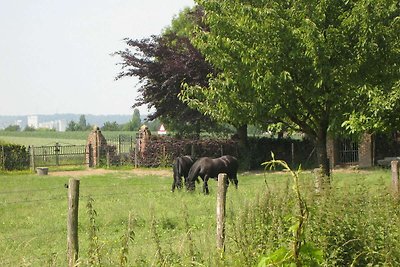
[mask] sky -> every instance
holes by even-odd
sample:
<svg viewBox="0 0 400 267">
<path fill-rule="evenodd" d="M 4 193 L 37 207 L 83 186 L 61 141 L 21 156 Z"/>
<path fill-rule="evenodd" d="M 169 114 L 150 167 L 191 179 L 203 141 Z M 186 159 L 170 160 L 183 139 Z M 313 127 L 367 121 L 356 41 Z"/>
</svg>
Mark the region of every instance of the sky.
<svg viewBox="0 0 400 267">
<path fill-rule="evenodd" d="M 26 0 L 0 0 L 0 115 L 30 115 L 62 113 L 89 114 L 99 115 L 108 114 L 133 114 L 132 106 L 137 95 L 137 79 L 132 77 L 115 81 L 115 77 L 121 69 L 117 64 L 121 62 L 121 58 L 109 54 L 127 48 L 123 38 L 139 39 L 160 34 L 165 27 L 169 26 L 172 18 L 186 7 L 193 7 L 194 0 Z M 140 107 L 139 111 L 143 114 L 151 112 L 145 107 Z"/>
</svg>

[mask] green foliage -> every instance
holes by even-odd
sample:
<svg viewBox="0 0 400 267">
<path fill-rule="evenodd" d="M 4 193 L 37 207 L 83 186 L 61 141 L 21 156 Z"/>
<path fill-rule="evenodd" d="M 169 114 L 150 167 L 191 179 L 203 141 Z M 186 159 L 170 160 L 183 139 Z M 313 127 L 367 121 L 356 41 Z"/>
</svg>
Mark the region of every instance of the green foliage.
<svg viewBox="0 0 400 267">
<path fill-rule="evenodd" d="M 190 38 L 193 43 L 218 72 L 210 75 L 207 85 L 186 85 L 180 97 L 190 106 L 215 119 L 236 125 L 251 124 L 264 126 L 274 123 L 283 123 L 287 127 L 303 132 L 316 141 L 318 163 L 324 167 L 325 173 L 329 175 L 327 159 L 326 140 L 328 133 L 342 130 L 347 125 L 347 130 L 358 131 L 369 129 L 384 128 L 384 122 L 397 117 L 400 100 L 399 81 L 400 74 L 399 21 L 400 8 L 397 0 L 359 0 L 355 1 L 337 0 L 317 1 L 304 0 L 287 2 L 274 0 L 258 1 L 238 1 L 196 0 L 198 4 L 204 8 L 206 27 L 198 27 L 196 33 Z M 362 118 L 358 123 L 354 122 L 357 118 Z"/>
<path fill-rule="evenodd" d="M 101 247 L 99 243 L 99 235 L 98 237 L 99 228 L 96 222 L 97 213 L 93 206 L 94 200 L 90 195 L 87 200 L 86 208 L 87 210 L 87 214 L 89 219 L 88 236 L 89 243 L 88 256 L 88 264 L 91 266 L 101 266 Z"/>
<path fill-rule="evenodd" d="M 101 130 L 106 131 L 119 131 L 121 130 L 121 126 L 115 121 L 111 122 L 107 121 L 108 122 L 105 122 L 101 128 Z"/>
<path fill-rule="evenodd" d="M 25 132 L 34 132 L 36 129 L 32 127 L 28 126 L 27 125 L 24 129 Z"/>
<path fill-rule="evenodd" d="M 129 215 L 127 223 L 126 230 L 121 239 L 120 259 L 120 266 L 127 266 L 128 262 L 129 248 L 129 244 L 134 241 L 135 233 L 133 229 L 135 221 L 132 217 L 130 212 Z"/>
<path fill-rule="evenodd" d="M 281 247 L 267 256 L 261 259 L 258 265 L 260 267 L 265 267 L 270 265 L 291 266 L 319 266 L 323 260 L 322 251 L 313 245 L 306 239 L 305 232 L 309 214 L 308 208 L 300 188 L 300 183 L 299 176 L 301 170 L 293 171 L 285 161 L 275 159 L 274 155 L 271 151 L 272 160 L 264 163 L 265 167 L 271 169 L 278 165 L 282 167 L 289 172 L 293 179 L 293 184 L 292 193 L 294 196 L 298 208 L 295 214 L 293 214 L 287 219 L 293 223 L 289 228 L 289 229 L 292 234 L 292 239 L 290 249 L 288 249 L 286 245 Z"/>
<path fill-rule="evenodd" d="M 19 125 L 11 125 L 7 126 L 4 130 L 4 131 L 13 132 L 17 132 L 21 131 L 21 129 Z"/>
<path fill-rule="evenodd" d="M 25 170 L 29 169 L 29 154 L 25 146 L 21 145 L 13 144 L 8 144 L 4 143 L 3 145 L 0 141 L 0 170 L 4 171 L 19 170 Z"/>
<path fill-rule="evenodd" d="M 163 33 L 165 35 L 173 33 L 175 33 L 179 36 L 187 37 L 191 35 L 196 27 L 197 24 L 198 26 L 201 22 L 201 17 L 203 17 L 197 13 L 200 13 L 201 11 L 202 10 L 197 7 L 193 7 L 195 8 L 186 8 L 173 18 L 171 22 L 171 25 L 166 28 Z"/>
<path fill-rule="evenodd" d="M 140 112 L 138 109 L 134 109 L 134 112 L 131 119 L 128 123 L 123 126 L 123 130 L 126 131 L 138 131 L 142 123 L 141 120 L 140 116 Z"/>
<path fill-rule="evenodd" d="M 93 127 L 89 124 L 87 124 L 86 120 L 85 115 L 81 115 L 78 122 L 73 121 L 69 121 L 67 127 L 66 126 L 66 131 L 86 131 L 91 129 Z"/>
</svg>

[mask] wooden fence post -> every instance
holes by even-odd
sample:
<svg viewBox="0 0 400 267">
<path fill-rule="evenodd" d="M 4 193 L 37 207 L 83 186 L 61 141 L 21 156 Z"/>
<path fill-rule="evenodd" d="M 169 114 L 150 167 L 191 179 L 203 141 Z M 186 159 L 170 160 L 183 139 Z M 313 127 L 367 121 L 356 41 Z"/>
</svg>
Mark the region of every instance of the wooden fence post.
<svg viewBox="0 0 400 267">
<path fill-rule="evenodd" d="M 78 217 L 79 195 L 79 183 L 80 181 L 73 178 L 69 179 L 68 192 L 68 207 L 67 230 L 67 244 L 68 248 L 67 252 L 68 262 L 68 266 L 71 267 L 75 266 L 76 262 L 78 258 L 79 247 L 78 238 Z"/>
<path fill-rule="evenodd" d="M 34 171 L 35 171 L 35 157 L 34 146 L 32 146 L 34 145 L 30 146 L 30 158 L 31 156 L 30 160 L 31 170 Z"/>
<path fill-rule="evenodd" d="M 223 173 L 222 173 L 218 175 L 218 183 L 217 204 L 216 212 L 217 216 L 217 247 L 221 252 L 225 252 L 225 247 L 224 243 L 225 239 L 225 212 L 226 202 L 227 182 L 226 184 L 227 178 L 227 174 Z"/>
<path fill-rule="evenodd" d="M 56 162 L 56 166 L 59 166 L 59 157 L 60 147 L 58 142 L 56 142 L 55 147 L 55 151 L 54 149 L 56 160 L 55 158 Z"/>
<path fill-rule="evenodd" d="M 118 135 L 118 154 L 119 156 L 122 152 L 121 135 Z"/>
<path fill-rule="evenodd" d="M 139 158 L 138 160 L 139 155 L 140 141 L 139 137 L 138 139 L 137 137 L 136 142 L 135 150 L 134 154 L 135 158 L 134 160 L 135 164 L 135 168 L 137 168 L 139 164 Z"/>
<path fill-rule="evenodd" d="M 391 160 L 391 164 L 392 182 L 392 188 L 394 196 L 397 197 L 399 196 L 399 190 L 400 192 L 399 183 L 399 169 L 398 165 L 399 161 L 395 160 L 393 160 L 392 162 Z"/>
</svg>

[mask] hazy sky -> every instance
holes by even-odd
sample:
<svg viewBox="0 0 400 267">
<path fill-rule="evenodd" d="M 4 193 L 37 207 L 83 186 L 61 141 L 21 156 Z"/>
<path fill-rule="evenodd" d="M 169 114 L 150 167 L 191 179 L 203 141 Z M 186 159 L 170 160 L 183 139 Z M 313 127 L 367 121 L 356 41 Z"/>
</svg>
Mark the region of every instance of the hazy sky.
<svg viewBox="0 0 400 267">
<path fill-rule="evenodd" d="M 136 78 L 125 78 L 116 82 L 114 78 L 121 68 L 115 64 L 121 61 L 117 56 L 111 57 L 111 53 L 126 47 L 122 39 L 126 37 L 137 39 L 160 33 L 183 8 L 194 5 L 193 0 L 33 0 L 0 0 L 0 115 L 19 115 L 65 113 L 90 114 L 132 114 L 132 105 L 137 94 Z M 142 108 L 141 113 L 146 113 L 148 109 Z"/>
</svg>

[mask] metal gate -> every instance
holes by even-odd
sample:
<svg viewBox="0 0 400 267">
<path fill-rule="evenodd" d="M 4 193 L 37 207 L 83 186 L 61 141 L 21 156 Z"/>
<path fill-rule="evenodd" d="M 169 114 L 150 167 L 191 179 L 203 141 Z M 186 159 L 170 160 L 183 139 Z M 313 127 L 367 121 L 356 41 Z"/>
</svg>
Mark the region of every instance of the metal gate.
<svg viewBox="0 0 400 267">
<path fill-rule="evenodd" d="M 353 164 L 357 164 L 359 161 L 358 146 L 358 142 L 348 138 L 344 139 L 339 140 L 339 163 L 342 164 L 349 164 L 349 165 Z"/>
<path fill-rule="evenodd" d="M 38 147 L 32 146 L 29 147 L 31 166 L 32 170 L 36 167 L 43 166 L 54 166 L 77 165 L 83 165 L 87 164 L 86 156 L 88 152 L 86 149 L 86 145 L 61 145 L 57 143 L 55 145 L 47 146 L 42 146 Z"/>
</svg>

